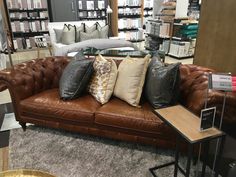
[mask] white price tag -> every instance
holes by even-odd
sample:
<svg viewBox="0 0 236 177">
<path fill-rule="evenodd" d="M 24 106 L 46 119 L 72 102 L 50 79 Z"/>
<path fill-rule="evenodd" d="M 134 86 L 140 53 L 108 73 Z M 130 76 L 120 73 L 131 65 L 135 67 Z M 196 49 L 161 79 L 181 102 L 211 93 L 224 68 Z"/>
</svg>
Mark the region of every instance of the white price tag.
<svg viewBox="0 0 236 177">
<path fill-rule="evenodd" d="M 232 77 L 231 75 L 223 74 L 211 74 L 210 77 L 211 84 L 210 82 L 209 86 L 210 84 L 210 89 L 218 90 L 227 91 L 232 91 Z"/>
</svg>

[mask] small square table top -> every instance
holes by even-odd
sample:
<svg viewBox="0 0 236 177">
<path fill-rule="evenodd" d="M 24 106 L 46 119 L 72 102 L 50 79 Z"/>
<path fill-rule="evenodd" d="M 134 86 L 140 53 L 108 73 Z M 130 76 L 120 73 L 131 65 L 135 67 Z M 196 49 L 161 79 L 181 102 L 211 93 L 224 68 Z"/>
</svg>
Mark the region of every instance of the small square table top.
<svg viewBox="0 0 236 177">
<path fill-rule="evenodd" d="M 194 143 L 203 141 L 209 139 L 216 138 L 220 136 L 223 136 L 224 134 L 223 132 L 215 128 L 211 128 L 204 131 L 200 131 L 200 123 L 201 121 L 199 117 L 192 113 L 181 105 L 175 105 L 177 106 L 173 106 L 159 109 L 155 109 L 153 112 L 157 115 L 165 122 L 168 124 L 184 137 L 189 143 Z"/>
</svg>

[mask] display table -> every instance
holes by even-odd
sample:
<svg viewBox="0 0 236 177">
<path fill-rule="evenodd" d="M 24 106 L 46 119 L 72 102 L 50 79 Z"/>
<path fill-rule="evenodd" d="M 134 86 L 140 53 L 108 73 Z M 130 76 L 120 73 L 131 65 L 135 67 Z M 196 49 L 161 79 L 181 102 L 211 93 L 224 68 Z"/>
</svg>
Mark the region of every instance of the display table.
<svg viewBox="0 0 236 177">
<path fill-rule="evenodd" d="M 220 147 L 218 155 L 216 161 L 216 171 L 215 176 L 218 176 L 218 167 L 223 148 L 224 143 L 225 139 L 225 133 L 215 128 L 212 128 L 202 132 L 200 132 L 200 118 L 195 115 L 182 106 L 179 105 L 153 110 L 154 113 L 170 126 L 177 132 L 176 146 L 175 153 L 175 160 L 169 163 L 154 167 L 149 169 L 153 176 L 157 177 L 154 171 L 161 168 L 168 166 L 173 165 L 175 166 L 174 171 L 174 176 L 177 177 L 178 169 L 184 176 L 189 177 L 190 173 L 190 169 L 193 152 L 193 146 L 198 143 L 203 143 L 204 152 L 203 156 L 202 177 L 205 177 L 206 162 L 208 155 L 209 146 L 209 142 L 214 139 L 221 139 Z M 188 154 L 186 170 L 185 172 L 178 164 L 179 156 L 179 146 L 180 138 L 184 139 L 188 144 Z"/>
<path fill-rule="evenodd" d="M 106 49 L 108 50 L 102 50 L 100 51 L 96 49 L 92 48 L 90 49 L 85 50 L 84 54 L 88 56 L 98 56 L 96 55 L 101 54 L 103 56 L 110 57 L 116 59 L 122 59 L 127 56 L 129 56 L 135 58 L 143 58 L 147 55 L 150 54 L 152 57 L 153 53 L 149 51 L 127 50 L 113 50 Z M 165 53 L 164 53 L 161 51 L 157 51 L 157 52 L 159 55 L 162 62 L 165 62 Z"/>
<path fill-rule="evenodd" d="M 16 170 L 11 170 L 3 172 L 0 172 L 0 177 L 56 177 L 48 173 L 36 170 L 20 169 Z"/>
</svg>

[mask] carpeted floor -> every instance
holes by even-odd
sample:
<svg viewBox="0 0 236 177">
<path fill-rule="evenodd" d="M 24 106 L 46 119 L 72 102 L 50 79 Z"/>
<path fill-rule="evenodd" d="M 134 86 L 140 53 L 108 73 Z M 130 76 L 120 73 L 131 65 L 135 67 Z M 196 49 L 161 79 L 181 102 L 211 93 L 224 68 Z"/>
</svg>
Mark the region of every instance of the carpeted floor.
<svg viewBox="0 0 236 177">
<path fill-rule="evenodd" d="M 25 133 L 20 129 L 15 129 L 10 131 L 10 142 L 9 146 L 10 156 L 10 169 L 22 168 L 35 169 L 46 171 L 59 177 L 152 177 L 148 169 L 153 166 L 162 164 L 171 161 L 173 156 L 173 151 L 158 149 L 148 146 L 143 146 L 129 143 L 91 136 L 71 133 L 38 127 L 30 126 Z M 173 176 L 173 167 L 169 167 L 158 171 L 158 177 L 166 177 Z M 177 177 L 183 177 L 180 173 Z"/>
</svg>

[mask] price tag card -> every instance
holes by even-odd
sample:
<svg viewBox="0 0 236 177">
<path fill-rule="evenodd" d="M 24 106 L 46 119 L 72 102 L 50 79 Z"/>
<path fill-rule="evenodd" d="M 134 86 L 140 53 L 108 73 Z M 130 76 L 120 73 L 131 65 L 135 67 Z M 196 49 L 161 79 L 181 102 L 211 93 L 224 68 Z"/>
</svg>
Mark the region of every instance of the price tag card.
<svg viewBox="0 0 236 177">
<path fill-rule="evenodd" d="M 211 89 L 225 91 L 232 91 L 232 76 L 228 74 L 210 74 L 209 77 L 209 88 Z"/>
<path fill-rule="evenodd" d="M 201 111 L 201 115 L 200 119 L 201 117 L 200 131 L 203 131 L 213 127 L 214 125 L 215 115 L 216 111 L 216 107 L 210 107 L 212 108 L 202 109 Z"/>
<path fill-rule="evenodd" d="M 236 91 L 236 76 L 232 76 L 232 90 L 235 91 Z"/>
</svg>

